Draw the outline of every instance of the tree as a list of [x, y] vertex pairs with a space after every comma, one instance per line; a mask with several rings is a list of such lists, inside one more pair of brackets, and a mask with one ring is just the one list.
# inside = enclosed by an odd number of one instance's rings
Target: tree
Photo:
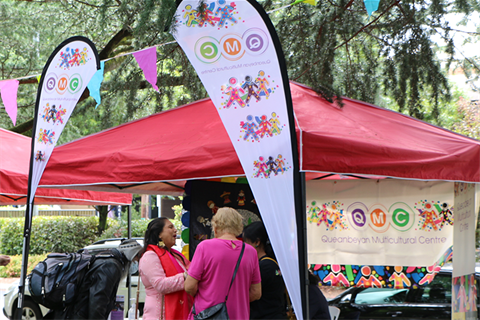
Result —
[[[320, 2], [315, 6], [301, 3], [270, 14], [283, 46], [291, 79], [310, 85], [318, 92], [330, 100], [335, 95], [343, 95], [399, 110], [421, 119], [425, 119], [427, 109], [429, 121], [440, 124], [441, 105], [450, 99], [449, 86], [436, 55], [435, 48], [430, 36], [437, 32], [449, 41], [444, 50], [450, 54], [450, 63], [455, 63], [453, 56], [455, 49], [451, 40], [452, 27], [444, 17], [449, 12], [468, 14], [480, 11], [478, 0], [458, 0], [448, 2], [444, 0], [416, 1], [383, 0], [375, 14], [368, 18], [362, 1], [346, 0]], [[97, 45], [102, 60], [119, 54], [172, 41], [173, 37], [164, 31], [169, 25], [175, 9], [174, 2], [169, 0], [105, 0], [9, 1], [0, 3], [1, 31], [2, 47], [0, 51], [0, 63], [3, 79], [40, 73], [44, 62], [56, 45], [69, 36], [80, 34], [87, 36]], [[60, 143], [166, 109], [205, 97], [206, 93], [196, 74], [179, 46], [174, 43], [158, 47], [158, 93], [151, 89], [131, 55], [110, 60], [106, 64], [105, 80], [102, 86], [102, 105], [95, 111], [93, 99], [84, 94], [61, 138]], [[22, 79], [19, 94], [19, 125], [11, 129], [18, 132], [27, 132], [31, 125], [37, 82], [36, 78]], [[285, 4], [266, 0], [260, 2], [268, 12]], [[0, 115], [0, 126], [10, 128], [10, 121], [3, 111]], [[465, 66], [470, 72], [478, 69], [478, 56]], [[429, 97], [422, 102], [421, 96]], [[479, 36], [474, 31], [471, 36]], [[429, 101], [429, 108], [424, 102]]]

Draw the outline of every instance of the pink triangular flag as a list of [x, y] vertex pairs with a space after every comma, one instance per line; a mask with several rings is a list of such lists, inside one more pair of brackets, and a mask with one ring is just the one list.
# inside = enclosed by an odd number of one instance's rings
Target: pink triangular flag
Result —
[[0, 85], [1, 97], [7, 113], [11, 119], [14, 125], [16, 125], [17, 109], [17, 93], [19, 85], [19, 81], [15, 79], [11, 80], [0, 81]]
[[136, 60], [143, 72], [147, 81], [152, 84], [153, 88], [158, 91], [157, 82], [157, 70], [156, 61], [157, 63], [156, 47], [151, 47], [134, 53], [133, 54]]

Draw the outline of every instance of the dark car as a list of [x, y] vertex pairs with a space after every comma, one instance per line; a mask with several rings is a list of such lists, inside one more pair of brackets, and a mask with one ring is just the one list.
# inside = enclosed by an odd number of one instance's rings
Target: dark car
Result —
[[[401, 288], [403, 289], [385, 288], [365, 288], [353, 287], [348, 289], [336, 297], [329, 301], [329, 305], [337, 307], [341, 310], [339, 319], [387, 319], [391, 318], [404, 320], [427, 319], [452, 319], [452, 271], [451, 266], [443, 268], [435, 277], [431, 283], [426, 286], [415, 289]], [[477, 267], [476, 278], [477, 293], [479, 292], [480, 274]], [[480, 305], [479, 297], [477, 297], [477, 310]]]

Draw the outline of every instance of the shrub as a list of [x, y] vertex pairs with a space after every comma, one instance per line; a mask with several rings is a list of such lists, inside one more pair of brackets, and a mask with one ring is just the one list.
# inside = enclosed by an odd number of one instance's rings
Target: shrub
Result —
[[[98, 223], [98, 217], [34, 217], [32, 221], [32, 230], [30, 242], [30, 254], [34, 255], [55, 252], [74, 252], [95, 241]], [[0, 237], [0, 249], [3, 254], [12, 255], [22, 254], [24, 223], [24, 218], [4, 218], [2, 222], [2, 227]]]
[[[11, 259], [10, 263], [4, 267], [0, 267], [0, 278], [19, 277], [21, 272], [22, 255], [15, 255], [10, 257]], [[29, 274], [37, 264], [45, 259], [47, 255], [43, 254], [44, 255], [29, 255], [27, 267], [27, 274]]]
[[[121, 221], [110, 219], [107, 222], [109, 226], [102, 234], [98, 239], [119, 238], [128, 238], [128, 226], [127, 221], [121, 220]], [[142, 219], [138, 220], [132, 220], [131, 225], [132, 237], [139, 237], [143, 238], [148, 225], [151, 220]]]

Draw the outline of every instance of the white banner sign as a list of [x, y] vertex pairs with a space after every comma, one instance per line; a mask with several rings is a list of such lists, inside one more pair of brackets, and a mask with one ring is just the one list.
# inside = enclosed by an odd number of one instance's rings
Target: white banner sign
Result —
[[429, 182], [398, 180], [349, 180], [347, 181], [307, 181], [307, 230], [309, 263], [318, 264], [425, 266], [433, 265], [453, 243], [453, 182]]
[[200, 1], [184, 0], [178, 6], [176, 13], [177, 21], [172, 33], [190, 60], [205, 87], [217, 110], [239, 158], [255, 198], [275, 252], [298, 319], [302, 318], [298, 253], [295, 212], [292, 144], [287, 105], [291, 105], [290, 91], [283, 56], [278, 39], [269, 18], [259, 4], [252, 0], [218, 1], [207, 1], [203, 3], [203, 13], [198, 12]]
[[456, 182], [454, 190], [455, 200], [454, 198], [455, 218], [453, 249], [454, 254], [453, 265], [453, 277], [457, 277], [475, 273], [475, 253], [476, 245], [475, 238], [476, 222], [475, 199], [475, 184], [463, 183]]
[[34, 139], [32, 139], [32, 155], [29, 188], [29, 203], [33, 202], [34, 196], [44, 170], [56, 144], [66, 124], [78, 101], [92, 77], [99, 67], [98, 53], [92, 42], [86, 38], [78, 36], [68, 39], [58, 46], [50, 57], [43, 71], [37, 95], [34, 131]]

